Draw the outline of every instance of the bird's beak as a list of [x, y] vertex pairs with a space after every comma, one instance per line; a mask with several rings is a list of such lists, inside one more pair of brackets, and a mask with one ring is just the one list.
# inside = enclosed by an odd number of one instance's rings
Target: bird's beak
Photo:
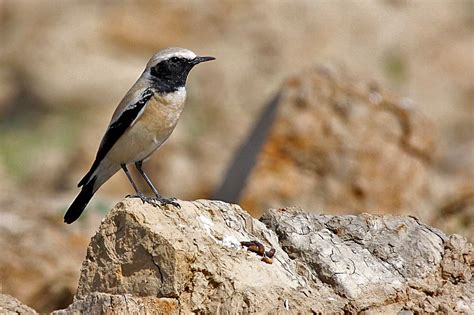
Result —
[[199, 64], [200, 63], [208, 61], [215, 60], [215, 58], [210, 56], [199, 56], [195, 57], [192, 61], [192, 64], [195, 65]]

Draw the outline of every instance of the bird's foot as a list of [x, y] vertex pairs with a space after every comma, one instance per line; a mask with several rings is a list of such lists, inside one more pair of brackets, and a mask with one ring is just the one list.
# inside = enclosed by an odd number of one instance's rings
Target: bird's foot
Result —
[[125, 197], [130, 198], [137, 198], [141, 199], [143, 203], [147, 203], [152, 205], [156, 207], [163, 206], [169, 204], [179, 209], [181, 208], [180, 204], [176, 202], [177, 199], [173, 197], [172, 198], [156, 197], [148, 197], [142, 194], [137, 194], [139, 195], [128, 195]]
[[179, 209], [181, 208], [180, 204], [177, 202], [176, 201], [177, 199], [173, 197], [169, 198], [165, 198], [161, 197], [162, 198], [157, 198], [155, 199], [161, 203], [161, 205], [165, 205], [169, 204]]

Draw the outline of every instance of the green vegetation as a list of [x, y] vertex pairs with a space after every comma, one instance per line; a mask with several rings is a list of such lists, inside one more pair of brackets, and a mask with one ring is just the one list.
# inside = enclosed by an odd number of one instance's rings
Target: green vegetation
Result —
[[31, 172], [43, 158], [47, 158], [51, 154], [66, 152], [74, 147], [74, 141], [77, 137], [79, 129], [79, 122], [75, 113], [71, 111], [65, 110], [48, 117], [47, 114], [39, 114], [44, 117], [33, 119], [29, 118], [28, 121], [12, 119], [6, 120], [0, 122], [0, 159], [11, 177], [20, 182], [27, 180]]

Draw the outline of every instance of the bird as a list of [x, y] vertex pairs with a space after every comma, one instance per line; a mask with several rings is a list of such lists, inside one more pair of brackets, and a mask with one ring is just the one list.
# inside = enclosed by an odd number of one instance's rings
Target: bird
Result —
[[[126, 94], [113, 113], [111, 120], [102, 139], [94, 161], [90, 169], [77, 185], [82, 189], [69, 207], [64, 216], [64, 222], [70, 224], [78, 219], [97, 190], [111, 177], [122, 168], [136, 193], [133, 197], [139, 198], [144, 202], [157, 206], [170, 204], [176, 207], [180, 207], [175, 198], [165, 198], [159, 193], [142, 167], [143, 163], [166, 141], [173, 131], [180, 117], [185, 103], [186, 93], [185, 85], [189, 73], [195, 65], [216, 59], [210, 56], [199, 56], [190, 50], [177, 47], [170, 47], [159, 51], [150, 58], [142, 74]], [[153, 192], [156, 197], [147, 197], [141, 192], [131, 176], [127, 166], [133, 164]]]

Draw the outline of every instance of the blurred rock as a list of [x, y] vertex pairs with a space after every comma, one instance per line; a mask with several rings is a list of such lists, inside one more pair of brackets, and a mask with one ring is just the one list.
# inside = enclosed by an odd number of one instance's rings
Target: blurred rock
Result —
[[[72, 228], [67, 228], [62, 221], [60, 216], [54, 213], [57, 204], [50, 202], [31, 202], [27, 198], [11, 193], [8, 198], [0, 195], [0, 231], [0, 246], [1, 250], [0, 259], [2, 293], [11, 294], [42, 313], [65, 307], [70, 304], [77, 287], [77, 281], [79, 277], [78, 267], [84, 258], [85, 250], [89, 241], [88, 230], [98, 223], [92, 224], [89, 228], [81, 223]], [[34, 210], [40, 208], [50, 208], [49, 213], [39, 213]], [[11, 201], [16, 198], [24, 198], [27, 200], [17, 201]], [[85, 221], [93, 223], [90, 217]]]
[[30, 314], [37, 314], [36, 311], [29, 307], [23, 304], [15, 298], [11, 296], [4, 294], [0, 294], [0, 313], [5, 315]]
[[[164, 207], [158, 209], [134, 199], [125, 199], [114, 208], [103, 221], [91, 242], [81, 272], [78, 291], [73, 304], [57, 314], [130, 310], [164, 313], [263, 313], [288, 311], [292, 313], [324, 312], [398, 312], [402, 310], [416, 312], [472, 312], [474, 293], [471, 265], [474, 258], [472, 245], [460, 236], [449, 236], [410, 217], [374, 215], [340, 216], [309, 214], [295, 208], [272, 210], [266, 213], [260, 222], [254, 219], [239, 207], [218, 201], [202, 200], [191, 202], [180, 201], [182, 208]], [[249, 252], [241, 246], [240, 241], [260, 241], [267, 249], [274, 248], [276, 252], [269, 265], [256, 254]]]
[[317, 68], [288, 80], [281, 91], [282, 95], [274, 124], [242, 196], [242, 204], [258, 216], [265, 208], [295, 205], [315, 211], [322, 208], [331, 213], [374, 211], [381, 213], [403, 213], [416, 208], [417, 214], [423, 216], [427, 211], [427, 201], [430, 196], [430, 183], [429, 170], [434, 150], [433, 127], [415, 108], [411, 100], [396, 98], [371, 84], [352, 79], [340, 71], [336, 72], [325, 68]]
[[463, 185], [457, 185], [457, 190], [454, 192], [446, 195], [446, 197], [442, 198], [436, 210], [433, 215], [433, 223], [447, 231], [453, 233], [458, 233], [464, 235], [470, 240], [474, 240], [474, 183], [470, 183]]

